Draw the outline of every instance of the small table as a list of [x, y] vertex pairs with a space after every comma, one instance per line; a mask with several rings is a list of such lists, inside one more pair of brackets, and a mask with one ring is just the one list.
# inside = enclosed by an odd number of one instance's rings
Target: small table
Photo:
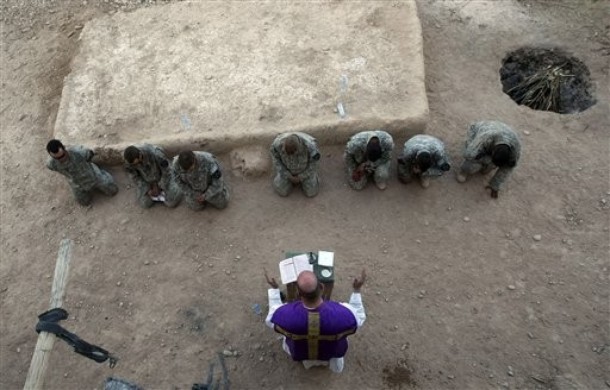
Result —
[[[309, 261], [313, 266], [313, 271], [318, 279], [318, 281], [322, 283], [324, 287], [322, 294], [322, 298], [326, 301], [330, 300], [334, 285], [335, 273], [334, 267], [330, 267], [320, 266], [318, 263], [318, 252], [293, 252], [289, 251], [285, 253], [285, 259], [287, 259], [298, 255], [305, 254], [309, 255]], [[286, 284], [287, 290], [287, 302], [291, 302], [298, 299], [298, 290], [296, 281]]]

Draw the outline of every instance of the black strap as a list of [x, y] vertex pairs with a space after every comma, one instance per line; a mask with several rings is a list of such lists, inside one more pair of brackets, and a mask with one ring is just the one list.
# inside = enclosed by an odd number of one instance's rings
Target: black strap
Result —
[[[225, 363], [223, 354], [218, 353], [215, 360], [211, 362], [208, 370], [208, 374], [205, 383], [196, 383], [192, 385], [191, 390], [229, 390], [230, 382], [228, 378], [228, 374], [227, 369]], [[220, 373], [216, 376], [215, 369], [216, 363], [219, 363], [220, 367]]]
[[60, 308], [55, 308], [39, 315], [39, 321], [36, 326], [36, 333], [43, 331], [54, 334], [74, 348], [75, 352], [91, 359], [99, 363], [109, 360], [110, 369], [116, 365], [117, 359], [111, 355], [108, 351], [98, 346], [90, 344], [79, 337], [60, 326], [58, 322], [68, 318], [68, 312]]

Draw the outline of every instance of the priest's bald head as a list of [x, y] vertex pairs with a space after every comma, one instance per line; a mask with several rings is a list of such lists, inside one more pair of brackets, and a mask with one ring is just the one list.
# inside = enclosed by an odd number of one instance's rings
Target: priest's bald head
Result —
[[314, 273], [310, 271], [302, 271], [298, 276], [297, 280], [297, 284], [299, 295], [301, 299], [305, 304], [309, 306], [314, 305], [321, 303], [321, 297], [323, 286], [318, 280]]

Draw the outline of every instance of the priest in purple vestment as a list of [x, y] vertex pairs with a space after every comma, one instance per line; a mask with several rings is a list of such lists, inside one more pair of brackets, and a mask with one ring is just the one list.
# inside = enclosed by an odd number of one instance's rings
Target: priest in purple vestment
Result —
[[318, 365], [328, 365], [332, 371], [338, 373], [342, 372], [344, 365], [344, 357], [348, 348], [347, 336], [355, 333], [362, 325], [366, 318], [360, 291], [366, 279], [365, 271], [363, 270], [361, 276], [353, 280], [353, 292], [348, 303], [342, 303], [331, 301], [323, 301], [322, 296], [323, 286], [317, 279], [314, 273], [310, 271], [302, 271], [297, 278], [297, 284], [300, 300], [282, 305], [279, 287], [274, 278], [270, 278], [265, 274], [267, 281], [272, 288], [268, 289], [269, 311], [265, 323], [283, 336], [283, 349], [291, 356], [293, 360], [302, 362], [306, 369]]

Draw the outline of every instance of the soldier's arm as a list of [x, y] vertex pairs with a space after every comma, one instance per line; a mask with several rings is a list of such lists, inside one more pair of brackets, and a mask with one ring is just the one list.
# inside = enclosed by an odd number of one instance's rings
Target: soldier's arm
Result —
[[477, 142], [477, 137], [478, 129], [476, 124], [474, 124], [469, 127], [467, 134], [467, 138], [465, 142], [463, 157], [466, 159], [473, 160], [482, 152], [482, 148], [480, 142]]
[[127, 164], [124, 167], [131, 181], [133, 182], [135, 186], [140, 187], [148, 187], [148, 185], [143, 179], [139, 173], [136, 169], [134, 169]]
[[489, 183], [489, 187], [493, 190], [498, 191], [504, 182], [509, 178], [518, 162], [520, 155], [520, 146], [517, 142], [516, 144], [511, 145], [513, 152], [511, 156], [510, 166], [497, 168], [498, 169], [492, 178]]
[[82, 152], [84, 155], [87, 162], [91, 162], [91, 161], [95, 154], [92, 150], [88, 148], [82, 147]]
[[173, 178], [175, 179], [176, 183], [180, 189], [184, 194], [190, 195], [194, 193], [195, 192], [189, 184], [182, 180], [181, 176], [176, 172], [173, 173]]
[[518, 138], [516, 138], [511, 144], [512, 151], [511, 160], [511, 164], [513, 167], [516, 166], [520, 158], [521, 152], [521, 144]]
[[401, 154], [397, 157], [398, 170], [399, 176], [406, 176], [410, 177], [411, 173], [412, 160], [417, 151], [412, 146], [407, 144], [404, 148]]
[[76, 145], [78, 146], [74, 146], [70, 149], [69, 153], [74, 153], [82, 156], [85, 160], [85, 161], [90, 162], [95, 154], [94, 153], [91, 149], [85, 147], [80, 145]]
[[171, 179], [171, 174], [170, 161], [167, 157], [164, 151], [158, 147], [154, 147], [154, 157], [156, 162], [160, 169], [161, 173], [161, 177], [159, 182], [165, 189], [169, 183]]
[[397, 159], [398, 169], [399, 175], [411, 175], [411, 158], [408, 154], [403, 152], [403, 153], [398, 156]]
[[290, 176], [290, 173], [286, 167], [283, 163], [281, 159], [281, 155], [277, 148], [280, 147], [279, 143], [274, 142], [271, 147], [270, 149], [270, 153], [272, 157], [272, 162], [277, 172], [278, 173], [282, 176], [287, 177], [285, 176]]
[[475, 139], [467, 144], [464, 153], [464, 158], [470, 160], [476, 160], [481, 158], [481, 156], [485, 156], [487, 153], [485, 145], [480, 139]]
[[52, 158], [48, 158], [46, 163], [46, 167], [50, 170], [55, 171], [57, 171], [56, 167]]
[[177, 156], [173, 162], [170, 172], [171, 176], [170, 180], [174, 180], [177, 186], [183, 194], [189, 197], [193, 197], [195, 192], [189, 184], [182, 180], [178, 170], [176, 167], [177, 163]]
[[381, 141], [381, 146], [383, 150], [381, 158], [378, 160], [376, 165], [380, 165], [388, 163], [392, 162], [391, 161], [394, 144], [393, 141], [390, 137], [384, 137]]
[[154, 150], [154, 156], [157, 163], [165, 173], [169, 171], [170, 164], [170, 161], [163, 150], [159, 147], [155, 147]]
[[218, 164], [214, 163], [214, 164], [210, 171], [210, 180], [211, 178], [210, 184], [205, 192], [206, 198], [210, 198], [214, 196], [222, 191], [224, 187], [224, 180], [222, 177], [222, 172]]
[[344, 152], [344, 161], [350, 172], [355, 170], [358, 166], [360, 164], [356, 161], [355, 156], [355, 154], [356, 148], [352, 142], [348, 142], [348, 143]]
[[500, 167], [496, 172], [490, 181], [489, 186], [492, 190], [499, 191], [502, 185], [511, 175], [514, 168], [508, 167]]
[[441, 176], [445, 172], [450, 170], [450, 163], [448, 158], [446, 154], [442, 150], [436, 149], [438, 150], [433, 151], [432, 156], [435, 163], [432, 167], [430, 167], [428, 171], [431, 176]]
[[418, 147], [412, 144], [407, 143], [404, 148], [402, 152], [398, 157], [399, 158], [403, 160], [404, 162], [408, 162], [410, 163], [415, 157], [418, 151]]
[[297, 176], [302, 180], [318, 171], [320, 159], [321, 159], [321, 155], [317, 146], [314, 142], [308, 142], [307, 147], [309, 155], [309, 162], [308, 166], [305, 171]]

